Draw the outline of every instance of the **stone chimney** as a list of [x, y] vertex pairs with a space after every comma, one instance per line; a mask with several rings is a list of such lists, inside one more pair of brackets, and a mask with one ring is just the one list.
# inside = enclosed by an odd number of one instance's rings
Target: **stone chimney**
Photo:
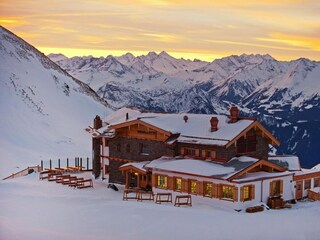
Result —
[[218, 130], [218, 123], [219, 121], [217, 117], [212, 117], [210, 120], [211, 128], [211, 132], [214, 132]]
[[94, 129], [98, 129], [102, 127], [102, 122], [101, 118], [97, 115], [96, 116], [94, 119], [93, 127]]
[[185, 122], [186, 124], [188, 120], [188, 116], [186, 114], [183, 118], [183, 119]]
[[[100, 154], [101, 138], [93, 137], [92, 140], [93, 161], [93, 175], [94, 175], [96, 179], [100, 176], [101, 170]], [[102, 127], [102, 122], [101, 118], [97, 115], [94, 119], [94, 129], [98, 129]]]
[[236, 123], [238, 121], [239, 115], [239, 110], [236, 106], [232, 106], [230, 109], [230, 123]]

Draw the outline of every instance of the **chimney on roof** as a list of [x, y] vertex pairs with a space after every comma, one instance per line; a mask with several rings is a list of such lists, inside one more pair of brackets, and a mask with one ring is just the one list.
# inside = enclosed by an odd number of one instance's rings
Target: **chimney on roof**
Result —
[[186, 124], [188, 120], [188, 116], [186, 114], [183, 118], [183, 119], [185, 122]]
[[230, 109], [230, 123], [236, 123], [238, 121], [239, 115], [239, 110], [236, 106], [232, 106]]
[[93, 126], [94, 124], [93, 128], [95, 129], [98, 129], [102, 127], [102, 122], [101, 118], [97, 115], [96, 116], [94, 119], [94, 120]]
[[217, 117], [212, 117], [210, 120], [211, 128], [211, 132], [214, 132], [218, 130], [218, 123], [219, 121]]
[[129, 118], [129, 113], [126, 113], [126, 122]]

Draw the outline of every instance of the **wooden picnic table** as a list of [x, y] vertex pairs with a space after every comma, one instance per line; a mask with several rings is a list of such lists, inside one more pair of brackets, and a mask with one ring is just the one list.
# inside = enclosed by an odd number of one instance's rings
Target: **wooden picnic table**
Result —
[[[136, 200], [138, 199], [138, 195], [139, 189], [125, 189], [123, 195], [123, 200], [128, 200], [132, 199]], [[129, 196], [129, 194], [133, 194], [135, 196]]]
[[150, 201], [154, 201], [154, 195], [152, 191], [149, 191], [139, 190], [137, 194], [137, 201], [143, 201], [145, 200]]
[[172, 203], [172, 193], [157, 193], [156, 196], [156, 202], [157, 204], [161, 204], [163, 202], [167, 202], [168, 204], [168, 202]]
[[191, 195], [178, 195], [177, 197], [176, 195], [175, 202], [174, 206], [176, 206], [180, 207], [181, 205], [192, 206], [192, 202]]

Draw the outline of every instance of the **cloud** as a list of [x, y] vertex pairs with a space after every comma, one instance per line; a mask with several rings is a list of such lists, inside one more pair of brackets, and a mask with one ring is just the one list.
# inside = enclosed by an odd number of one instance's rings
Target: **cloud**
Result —
[[320, 21], [318, 0], [273, 0], [265, 1], [243, 0], [236, 1], [230, 0], [136, 0], [70, 0], [62, 2], [58, 0], [44, 0], [40, 1], [28, 0], [1, 0], [0, 5], [0, 23], [38, 47], [69, 49], [103, 50], [141, 52], [167, 50], [177, 55], [174, 56], [193, 56], [198, 55], [208, 60], [210, 54], [215, 57], [241, 53], [267, 53], [284, 58], [312, 57], [320, 60], [319, 51], [319, 37]]

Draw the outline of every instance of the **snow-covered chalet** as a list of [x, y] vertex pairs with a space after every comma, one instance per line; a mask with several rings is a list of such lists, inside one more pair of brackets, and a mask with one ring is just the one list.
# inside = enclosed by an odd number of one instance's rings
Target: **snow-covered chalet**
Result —
[[239, 109], [233, 106], [230, 110], [230, 116], [220, 115], [155, 113], [141, 111], [129, 108], [123, 108], [113, 113], [103, 120], [98, 115], [94, 120], [94, 126], [89, 128], [93, 138], [93, 153], [94, 159], [93, 170], [96, 177], [109, 175], [109, 182], [124, 184], [126, 188], [139, 188], [151, 190], [155, 193], [170, 192], [175, 195], [184, 194], [189, 194], [194, 197], [209, 200], [236, 209], [242, 209], [268, 202], [272, 198], [281, 198], [281, 200], [288, 201], [305, 197], [308, 189], [319, 188], [320, 170], [302, 170], [297, 156], [269, 156], [269, 148], [281, 144], [257, 119], [239, 117]]

